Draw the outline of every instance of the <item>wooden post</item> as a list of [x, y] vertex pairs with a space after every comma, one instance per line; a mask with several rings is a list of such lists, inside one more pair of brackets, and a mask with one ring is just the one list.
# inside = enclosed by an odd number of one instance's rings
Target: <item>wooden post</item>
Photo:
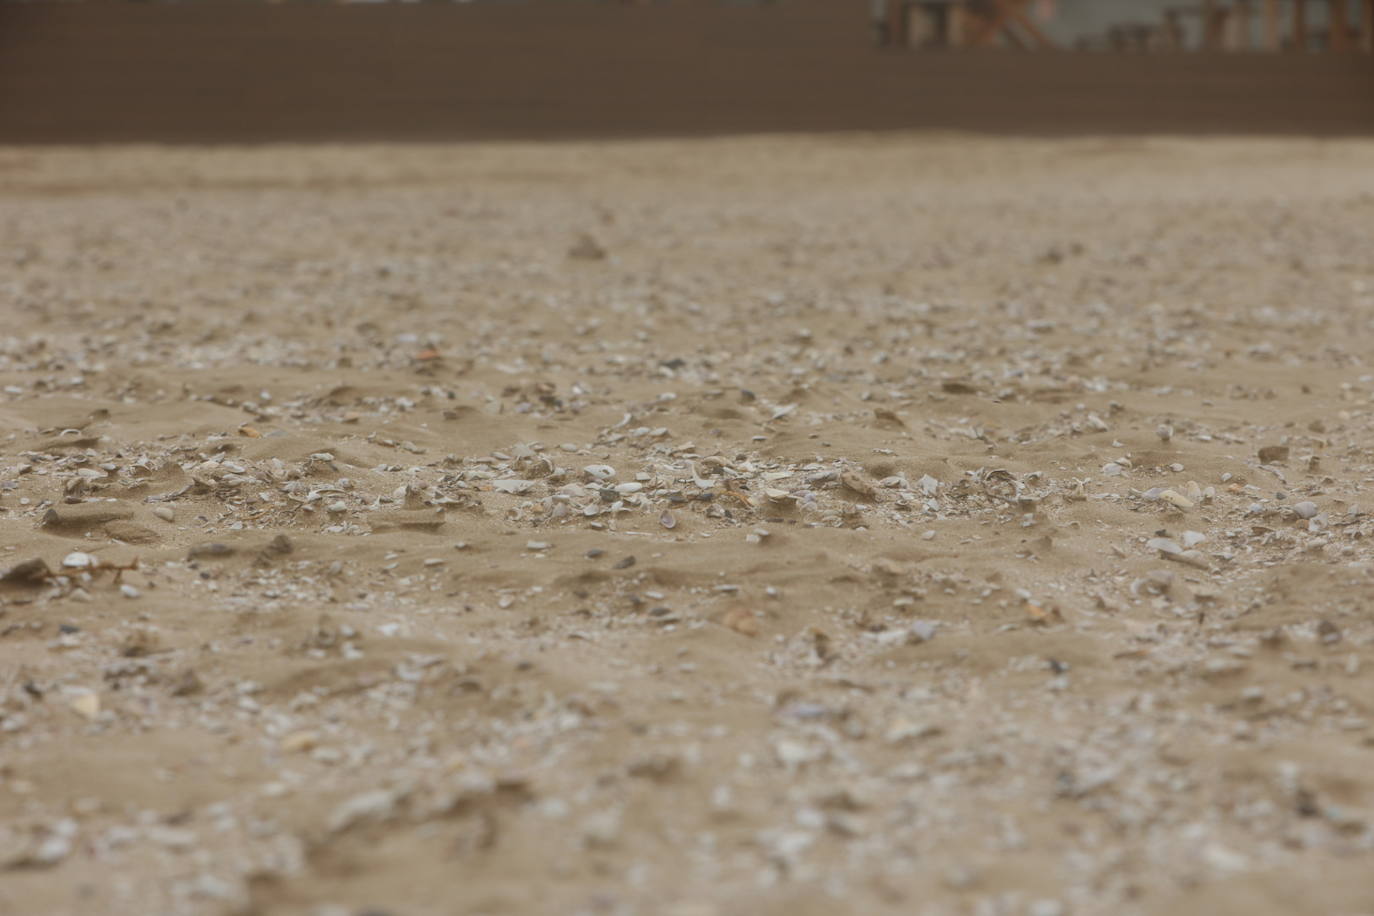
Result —
[[900, 48], [906, 48], [910, 42], [910, 38], [906, 4], [906, 0], [887, 0], [886, 8], [887, 12], [887, 39], [890, 46]]
[[1332, 52], [1344, 52], [1350, 50], [1349, 12], [1346, 0], [1329, 0], [1329, 47]]
[[1301, 52], [1308, 50], [1309, 44], [1309, 38], [1307, 26], [1306, 7], [1306, 0], [1293, 0], [1293, 33], [1292, 38], [1293, 50]]
[[1216, 51], [1219, 43], [1216, 25], [1217, 11], [1216, 0], [1202, 0], [1200, 7], [1200, 12], [1202, 31], [1202, 46], [1205, 51]]
[[1250, 0], [1236, 0], [1232, 16], [1230, 36], [1231, 50], [1252, 51], [1252, 10]]
[[1164, 23], [1161, 29], [1162, 46], [1167, 50], [1172, 51], [1182, 50], [1184, 46], [1184, 32], [1180, 20], [1178, 12], [1173, 9], [1165, 10]]
[[1361, 48], [1365, 53], [1374, 54], [1374, 0], [1364, 0], [1361, 27]]
[[950, 47], [959, 48], [965, 46], [967, 31], [967, 12], [964, 2], [950, 4], [948, 8], [948, 20], [947, 24]]
[[1279, 25], [1279, 0], [1263, 0], [1263, 47], [1265, 51], [1275, 52], [1280, 50], [1281, 44]]

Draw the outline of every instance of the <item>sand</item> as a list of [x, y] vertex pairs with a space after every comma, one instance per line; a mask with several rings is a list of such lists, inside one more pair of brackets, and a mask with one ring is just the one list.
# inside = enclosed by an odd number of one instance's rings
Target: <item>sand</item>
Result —
[[540, 145], [0, 149], [0, 570], [0, 891], [0, 914], [790, 914], [1374, 913], [1374, 622], [1367, 603], [1374, 578], [1374, 369], [1374, 142], [1155, 139], [995, 140], [933, 135]]

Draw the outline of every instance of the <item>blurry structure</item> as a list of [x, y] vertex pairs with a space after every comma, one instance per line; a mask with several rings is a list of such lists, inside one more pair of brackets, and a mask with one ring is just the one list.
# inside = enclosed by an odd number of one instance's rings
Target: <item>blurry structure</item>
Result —
[[[247, 4], [313, 5], [320, 3], [379, 6], [395, 5], [572, 8], [658, 7], [814, 8], [820, 1], [862, 17], [865, 3], [869, 6], [871, 27], [877, 46], [896, 49], [945, 49], [998, 48], [1052, 50], [1060, 47], [1127, 52], [1170, 52], [1193, 50], [1214, 52], [1277, 51], [1362, 52], [1374, 55], [1374, 0], [1196, 0], [1180, 5], [1164, 5], [1168, 0], [239, 0]], [[73, 0], [0, 0], [0, 8], [24, 5], [73, 5]], [[76, 0], [83, 5], [146, 5], [160, 0]], [[161, 0], [179, 5], [205, 5], [235, 0]], [[1097, 30], [1083, 36], [1084, 26]], [[1126, 10], [1138, 18], [1123, 18]]]
[[[1193, 49], [1220, 52], [1269, 51], [1374, 52], [1374, 0], [1200, 0], [1193, 4], [1157, 8], [1150, 18], [1115, 22], [1102, 33], [1077, 41], [1078, 48], [1124, 51], [1161, 52]], [[891, 48], [953, 49], [997, 46], [1015, 48], [1052, 49], [1057, 45], [1041, 26], [1057, 13], [1051, 0], [873, 0], [873, 15], [879, 44]]]
[[[1328, 51], [1338, 53], [1354, 51], [1374, 52], [1374, 0], [1204, 0], [1196, 5], [1167, 7], [1160, 22], [1127, 22], [1111, 27], [1099, 43], [1112, 50], [1186, 50], [1190, 33], [1197, 35], [1194, 47], [1207, 51], [1235, 52], [1256, 51]], [[1324, 14], [1320, 28], [1313, 24], [1318, 11]]]
[[1054, 4], [1029, 0], [877, 0], [875, 6], [881, 25], [879, 29], [881, 43], [894, 47], [985, 47], [1000, 43], [1016, 47], [1054, 48], [1055, 44], [1034, 21], [1036, 16], [1045, 17]]

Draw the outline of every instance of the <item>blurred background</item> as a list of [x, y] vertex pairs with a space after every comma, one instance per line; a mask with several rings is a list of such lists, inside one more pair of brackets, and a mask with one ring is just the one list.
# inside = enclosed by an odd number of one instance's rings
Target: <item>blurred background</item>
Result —
[[1361, 134], [1374, 129], [1374, 0], [831, 0], [471, 0], [467, 2], [184, 0], [0, 0], [0, 142], [456, 139], [929, 128], [1045, 133], [1123, 131]]

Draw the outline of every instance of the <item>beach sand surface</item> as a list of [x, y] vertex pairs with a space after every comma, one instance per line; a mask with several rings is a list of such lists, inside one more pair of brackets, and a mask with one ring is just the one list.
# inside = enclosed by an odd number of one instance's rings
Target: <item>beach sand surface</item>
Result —
[[1054, 140], [847, 134], [545, 145], [0, 148], [0, 914], [656, 914], [686, 916], [783, 913], [1080, 914], [1374, 912], [1373, 516], [1374, 141], [1132, 138]]

